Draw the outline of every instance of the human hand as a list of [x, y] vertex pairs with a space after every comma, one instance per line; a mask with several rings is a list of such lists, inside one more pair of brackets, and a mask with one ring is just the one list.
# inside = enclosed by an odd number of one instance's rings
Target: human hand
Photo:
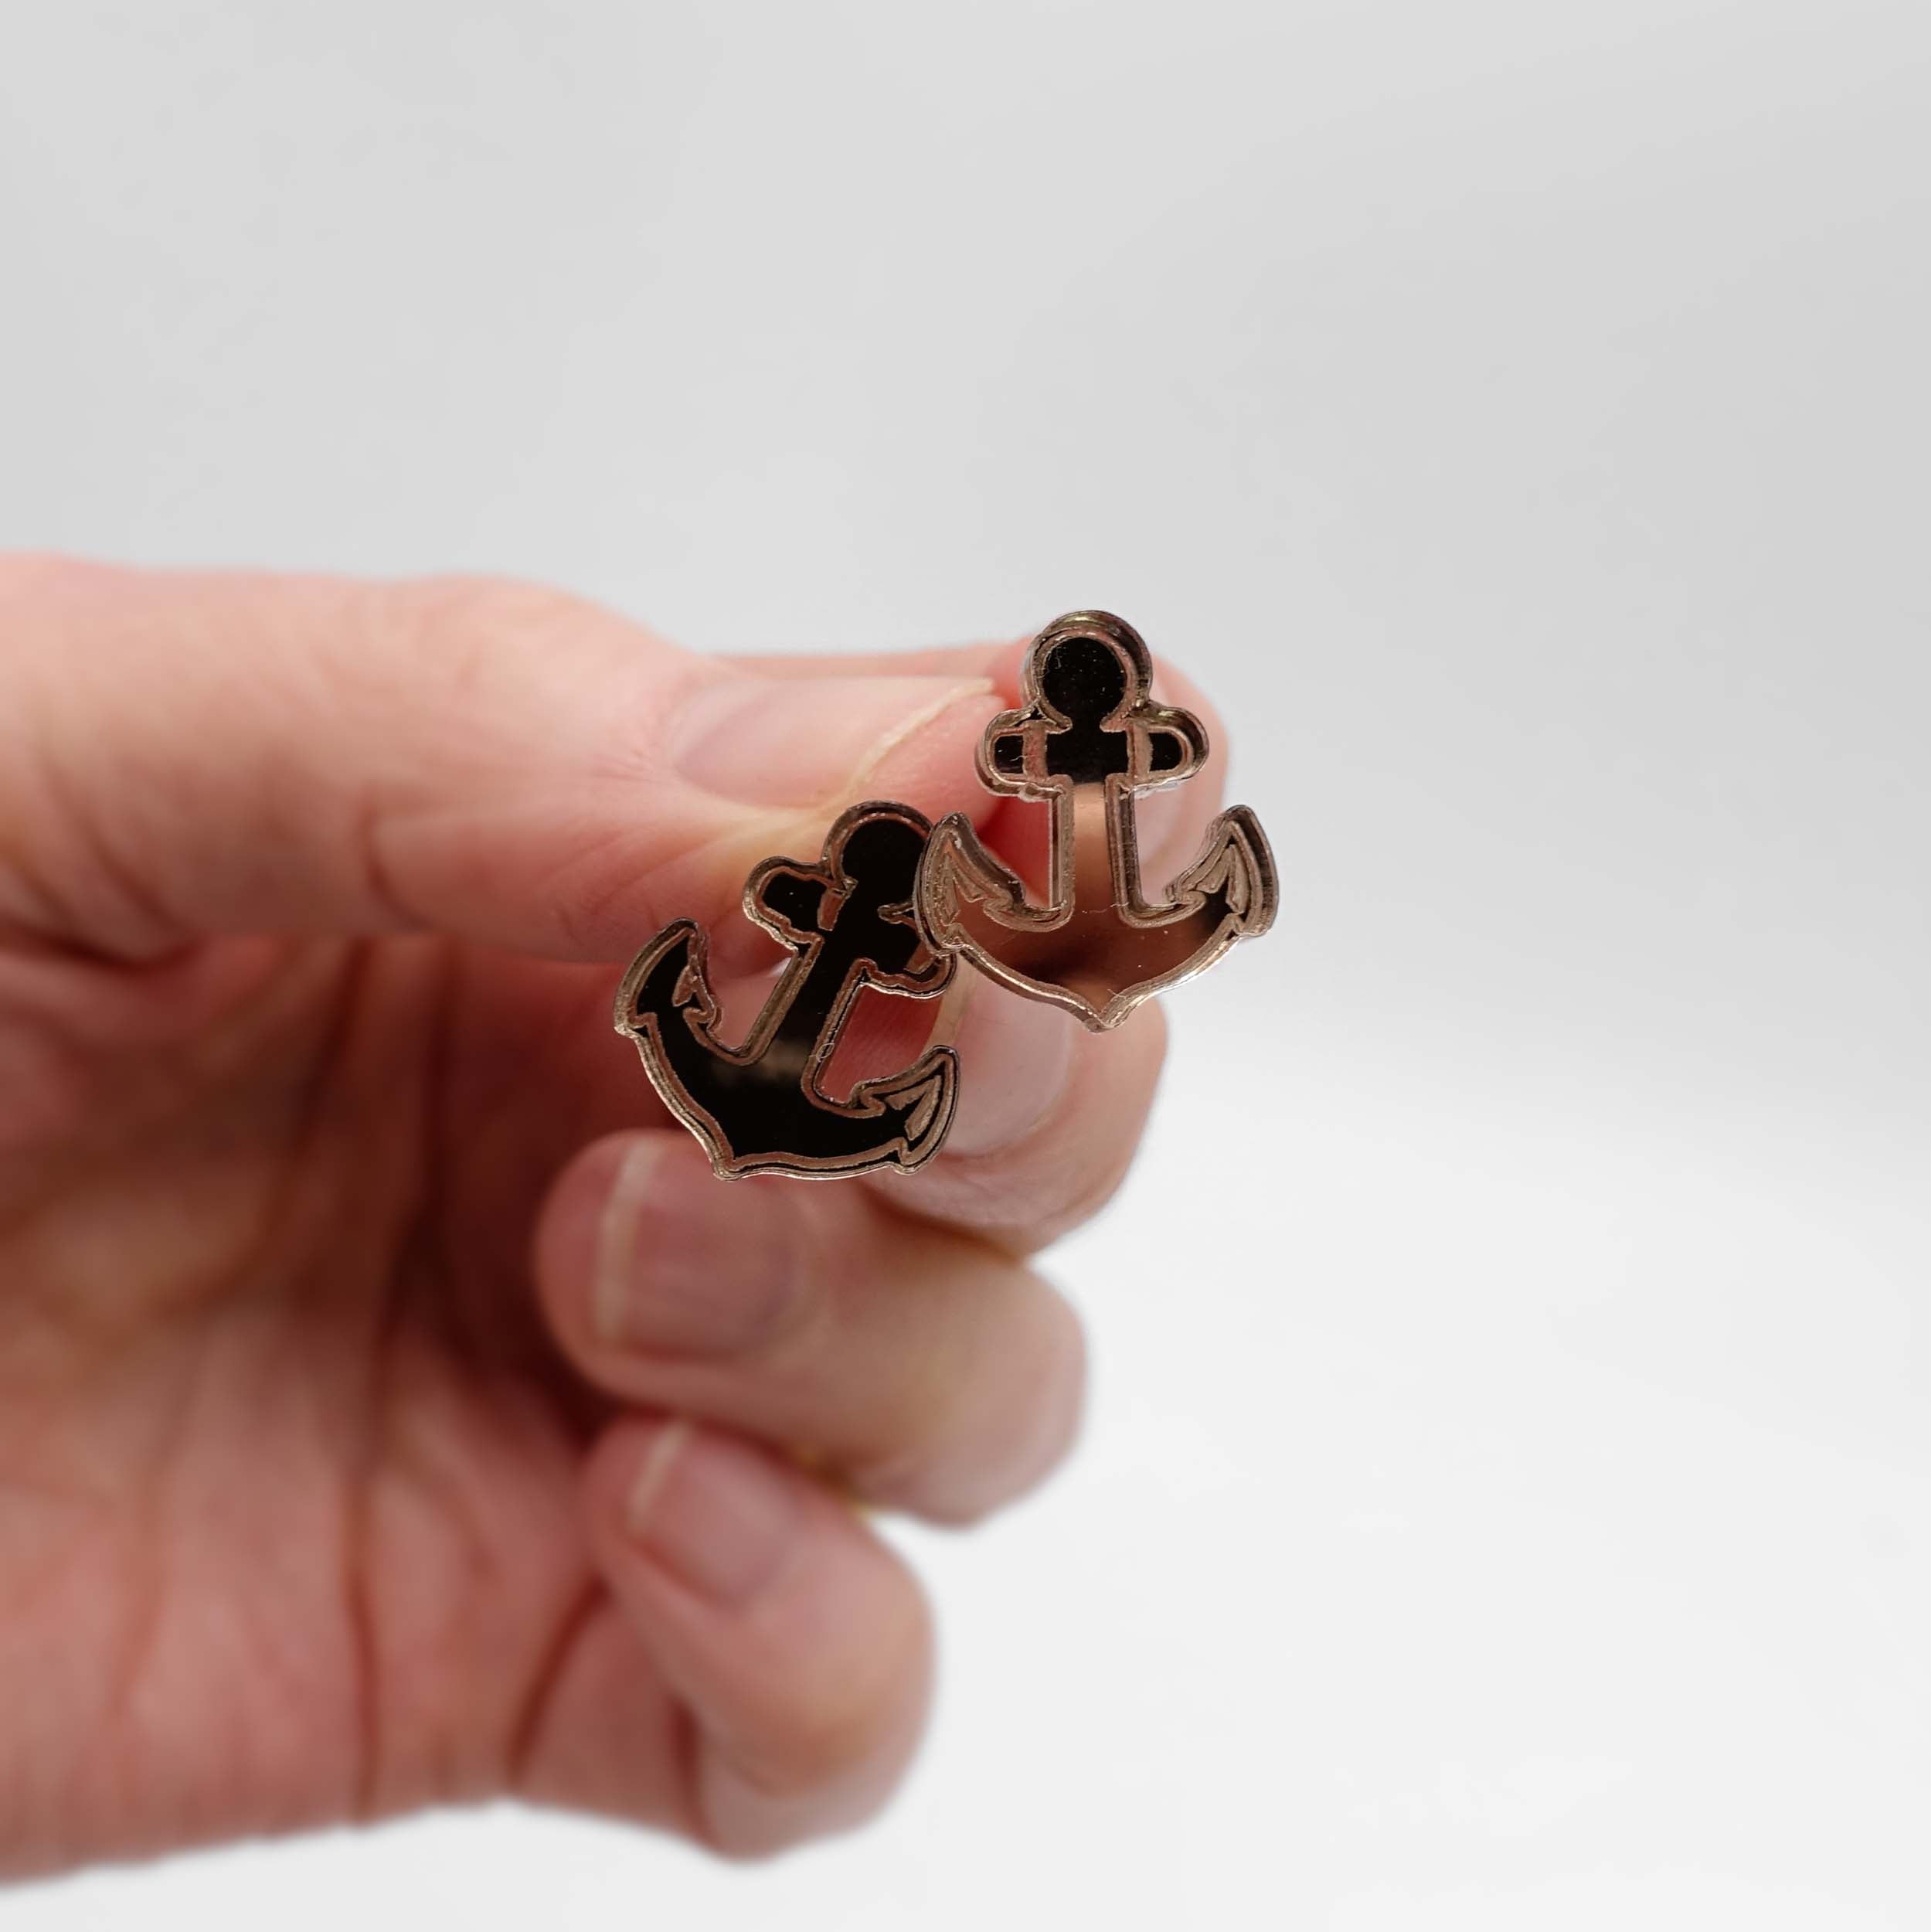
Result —
[[[840, 805], [870, 794], [971, 814], [1008, 849], [1027, 835], [977, 788], [972, 750], [988, 718], [1013, 699], [1018, 647], [839, 660], [702, 661], [596, 607], [522, 585], [149, 573], [19, 558], [0, 561], [0, 1871], [15, 1873], [505, 1794], [637, 1819], [750, 1854], [856, 1821], [886, 1793], [916, 1740], [930, 1665], [929, 1617], [911, 1576], [837, 1491], [945, 1522], [973, 1519], [1028, 1488], [1062, 1455], [1076, 1424], [1083, 1353], [1072, 1314], [1021, 1257], [1099, 1206], [1131, 1157], [1162, 1052], [1158, 1013], [1096, 1037], [1056, 1012], [981, 988], [964, 1013], [960, 1111], [948, 1148], [916, 1178], [718, 1184], [608, 1023], [618, 964], [669, 917], [691, 914], [715, 930], [714, 964], [747, 978], [772, 951], [735, 910], [750, 866], [773, 852], [811, 856]], [[1147, 801], [1148, 877], [1189, 855], [1215, 802], [1217, 775]], [[932, 1009], [874, 997], [873, 1051]]]

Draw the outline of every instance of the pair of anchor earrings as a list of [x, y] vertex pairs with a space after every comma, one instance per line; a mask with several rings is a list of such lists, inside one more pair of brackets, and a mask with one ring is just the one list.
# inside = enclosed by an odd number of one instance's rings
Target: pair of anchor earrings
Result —
[[1057, 619], [1032, 641], [1024, 663], [1022, 706], [991, 720], [981, 743], [977, 773], [990, 791], [1049, 804], [1052, 813], [1047, 901], [1034, 903], [1020, 877], [986, 851], [967, 818], [955, 814], [934, 827], [908, 805], [876, 801], [852, 805], [831, 827], [817, 862], [767, 859], [746, 880], [743, 912], [792, 954], [741, 1046], [722, 1043], [704, 930], [689, 920], [671, 923], [637, 955], [620, 983], [614, 1014], [617, 1030], [633, 1039], [658, 1096], [704, 1145], [720, 1178], [766, 1172], [814, 1179], [920, 1168], [943, 1146], [957, 1104], [960, 1070], [954, 1046], [935, 1043], [903, 1070], [856, 1083], [842, 1098], [825, 1089], [826, 1072], [864, 991], [929, 1000], [944, 992], [964, 966], [1020, 995], [1064, 1008], [1095, 1032], [1119, 1026], [1144, 1000], [1215, 963], [1239, 939], [1258, 936], [1273, 922], [1279, 897], [1270, 847], [1252, 811], [1236, 806], [1214, 819], [1200, 853], [1158, 899], [1147, 899], [1140, 876], [1134, 804], [1138, 794], [1184, 782], [1201, 767], [1208, 746], [1198, 718], [1151, 700], [1151, 659], [1138, 633], [1110, 614], [1086, 611]]

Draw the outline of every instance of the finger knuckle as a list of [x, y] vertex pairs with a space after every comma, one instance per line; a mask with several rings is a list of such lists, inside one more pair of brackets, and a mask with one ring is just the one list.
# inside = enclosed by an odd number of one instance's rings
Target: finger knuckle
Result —
[[512, 662], [592, 621], [593, 607], [561, 590], [517, 579], [481, 575], [446, 575], [369, 587], [369, 635], [379, 642], [385, 657], [400, 645], [418, 664], [428, 665], [457, 688], [484, 679], [492, 667], [505, 660]]

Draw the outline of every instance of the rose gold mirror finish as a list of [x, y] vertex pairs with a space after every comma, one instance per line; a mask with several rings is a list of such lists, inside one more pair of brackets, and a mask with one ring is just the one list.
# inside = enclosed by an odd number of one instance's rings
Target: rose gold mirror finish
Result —
[[1278, 908], [1275, 872], [1266, 838], [1251, 811], [1234, 807], [1214, 820], [1199, 855], [1156, 898], [1148, 899], [1140, 875], [1134, 815], [1137, 794], [1189, 779], [1206, 757], [1206, 734], [1194, 714], [1151, 701], [1151, 657], [1136, 631], [1110, 614], [1086, 611], [1059, 619], [1036, 638], [1026, 655], [1022, 706], [992, 720], [980, 748], [979, 773], [990, 790], [1048, 803], [1053, 817], [1048, 903], [1032, 904], [1019, 877], [986, 852], [967, 819], [954, 815], [936, 828], [920, 870], [919, 916], [933, 947], [958, 954], [1011, 990], [1067, 1008], [1095, 1031], [1119, 1026], [1143, 999], [1210, 966], [1238, 940], [1264, 933]]

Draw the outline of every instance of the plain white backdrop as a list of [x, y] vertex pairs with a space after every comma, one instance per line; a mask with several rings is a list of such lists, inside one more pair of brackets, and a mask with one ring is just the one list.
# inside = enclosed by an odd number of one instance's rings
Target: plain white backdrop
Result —
[[1286, 0], [1265, 5], [271, 4], [5, 0], [0, 70], [0, 540], [154, 560], [526, 573], [610, 600], [699, 648], [882, 647], [1015, 633], [1077, 604], [1115, 607], [1213, 690], [1234, 726], [1235, 787], [1273, 832], [1285, 902], [1276, 935], [1173, 998], [1176, 1058], [1145, 1159], [1115, 1209], [1054, 1264], [1091, 1321], [1097, 1379], [1088, 1440], [1067, 1476], [1016, 1514], [964, 1539], [905, 1532], [939, 1599], [947, 1670], [928, 1754], [896, 1808], [860, 1837], [748, 1870], [610, 1828], [504, 1809], [83, 1876], [0, 1899], [8, 1932], [636, 1924], [869, 1932], [1081, 1925], [1861, 1932], [1931, 1920], [1931, 1332], [1927, 1332], [1931, 786], [1931, 14], [1916, 0]]

